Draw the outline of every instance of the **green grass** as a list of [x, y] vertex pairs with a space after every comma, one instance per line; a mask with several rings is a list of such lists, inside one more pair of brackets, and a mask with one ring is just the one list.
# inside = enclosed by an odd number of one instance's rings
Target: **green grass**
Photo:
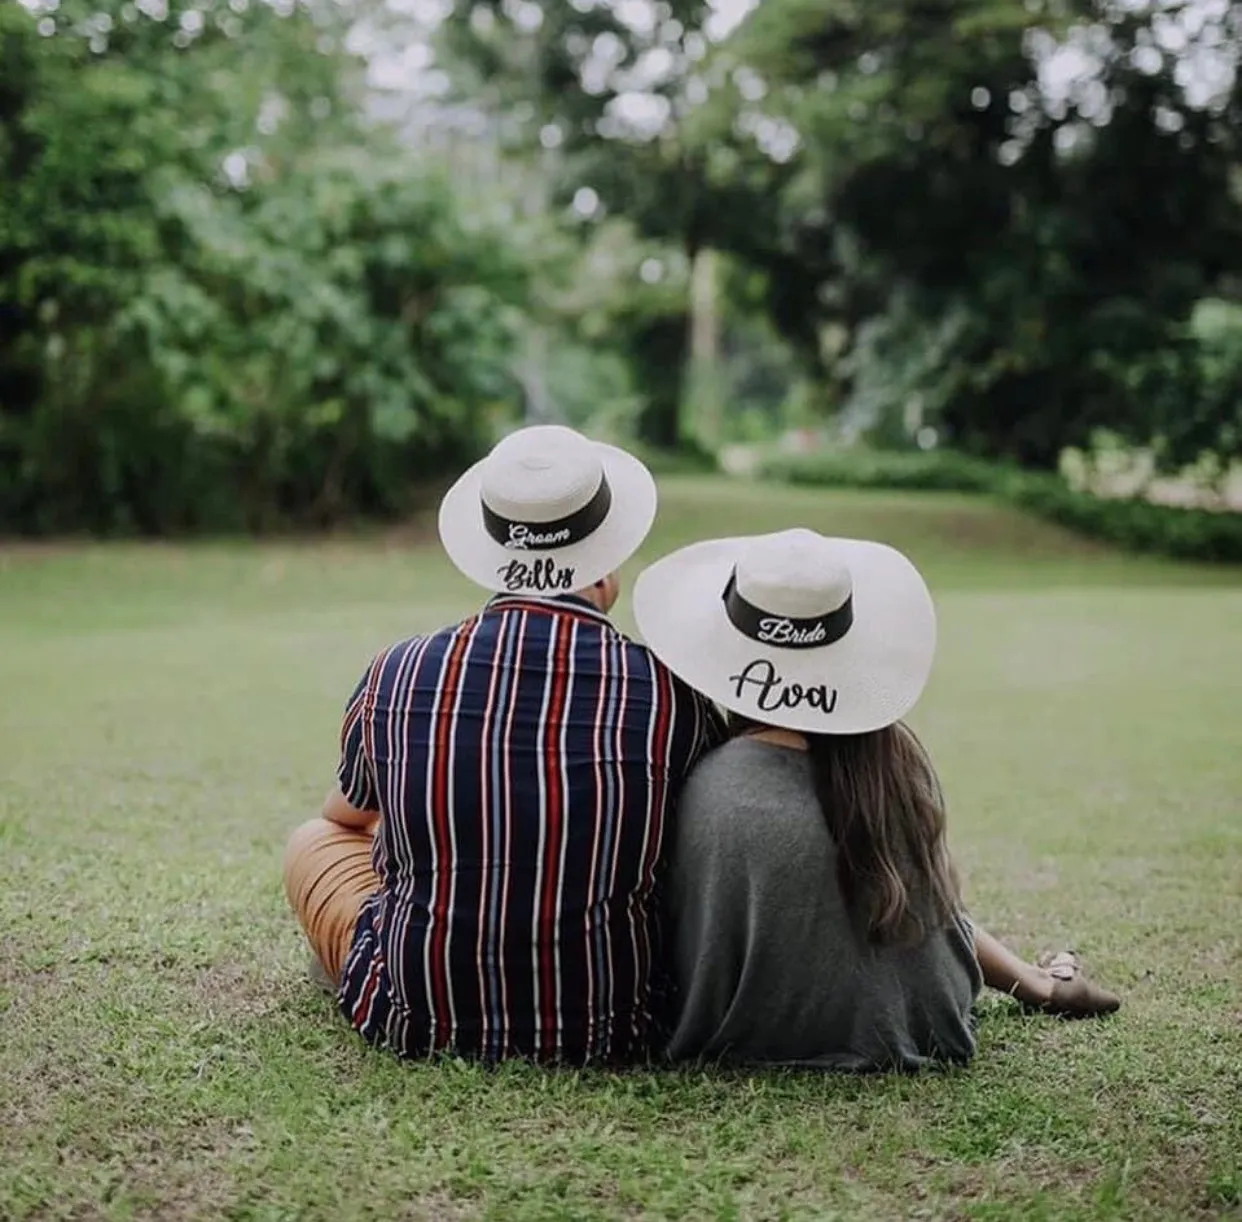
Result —
[[363, 1048], [304, 977], [305, 952], [280, 890], [279, 859], [287, 830], [316, 809], [332, 773], [340, 705], [371, 652], [397, 635], [438, 626], [478, 601], [428, 542], [407, 534], [310, 544], [0, 548], [0, 1218], [450, 1219], [759, 1218], [1176, 1219], [1238, 1215], [1242, 1198], [1242, 744], [1242, 582], [1238, 570], [1202, 570], [1122, 557], [996, 508], [956, 497], [814, 492], [683, 477], [665, 481], [662, 519], [646, 555], [700, 536], [796, 524], [884, 538], [909, 551], [931, 579], [941, 614], [942, 652], [916, 724], [929, 741], [951, 798], [951, 833], [975, 914], [1024, 953], [1072, 944], [1127, 1001], [1116, 1021], [1078, 1025], [1019, 1017], [1003, 998], [982, 1003], [980, 1056], [969, 1071], [902, 1080], [779, 1074], [581, 1074], [402, 1064]]

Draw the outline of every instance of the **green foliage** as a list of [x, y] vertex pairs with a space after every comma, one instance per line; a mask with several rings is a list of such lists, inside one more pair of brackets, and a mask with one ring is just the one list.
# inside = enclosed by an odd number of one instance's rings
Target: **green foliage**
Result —
[[[688, 289], [689, 269], [687, 260], [677, 252], [668, 252], [654, 242], [632, 241], [611, 246], [613, 269], [608, 298], [595, 306], [594, 317], [586, 323], [587, 330], [625, 357], [640, 405], [632, 431], [639, 441], [651, 447], [673, 450], [682, 445], [681, 410], [685, 392], [685, 373], [689, 342]], [[658, 276], [650, 282], [642, 273], [647, 263], [658, 268]]]
[[[624, 216], [650, 248], [661, 242], [666, 260], [688, 265], [704, 245], [720, 200], [705, 181], [701, 154], [684, 149], [670, 120], [685, 106], [680, 94], [684, 71], [707, 45], [701, 29], [712, 10], [706, 0], [673, 0], [650, 12], [651, 22], [607, 4], [530, 3], [522, 7], [498, 0], [456, 0], [442, 31], [442, 51], [468, 81], [464, 91], [473, 104], [485, 100], [501, 111], [502, 140], [509, 149], [539, 150], [546, 142], [556, 150], [550, 158], [540, 151], [551, 206], [566, 210], [578, 189], [587, 184], [599, 200], [598, 214], [578, 219], [589, 264], [593, 226], [610, 216]], [[615, 293], [606, 310], [609, 325], [601, 338], [626, 358], [633, 390], [641, 402], [633, 427], [641, 442], [661, 449], [682, 445], [689, 323], [686, 279], [675, 273], [655, 286], [608, 277]], [[633, 88], [629, 78], [661, 57], [670, 67], [644, 86], [655, 121], [648, 125], [629, 123], [617, 106]], [[609, 68], [599, 76], [600, 54]]]
[[508, 369], [514, 303], [523, 296], [524, 272], [504, 241], [464, 227], [456, 200], [441, 182], [412, 170], [385, 132], [362, 124], [350, 95], [359, 66], [338, 49], [356, 8], [296, 8], [283, 18], [265, 4], [239, 15], [174, 5], [166, 25], [112, 0], [100, 5], [64, 4], [51, 16], [0, 10], [3, 59], [17, 68], [0, 94], [0, 164], [8, 186], [0, 210], [0, 530], [29, 532], [253, 529], [403, 509], [414, 483], [472, 457], [490, 410], [517, 397]]
[[[900, 0], [863, 5], [834, 0], [770, 0], [715, 55], [712, 96], [689, 128], [692, 147], [704, 150], [721, 183], [742, 181], [769, 202], [745, 211], [748, 230], [739, 234], [729, 220], [708, 238], [768, 268], [773, 283], [772, 314], [787, 335], [821, 362], [823, 378], [837, 382], [848, 416], [864, 421], [899, 418], [915, 393], [924, 400], [925, 414], [958, 449], [1053, 468], [1060, 450], [1107, 424], [1142, 445], [1160, 439], [1164, 461], [1183, 462], [1205, 445], [1237, 447], [1233, 429], [1220, 428], [1220, 400], [1200, 393], [1200, 352], [1185, 330], [1196, 301], [1220, 289], [1241, 268], [1242, 202], [1234, 188], [1242, 103], [1237, 77], [1207, 102], [1184, 89], [1192, 54], [1215, 55], [1241, 32], [1242, 7], [1202, 15], [1184, 54], [1169, 53], [1179, 15], [1092, 3], [1017, 6], [1000, 0], [952, 0], [932, 6]], [[1098, 66], [1060, 97], [1047, 96], [1036, 61], [1069, 38]]]
[[630, 370], [623, 356], [611, 348], [596, 348], [586, 343], [560, 340], [559, 336], [546, 355], [546, 378], [549, 397], [567, 424], [595, 435], [623, 440], [632, 437], [641, 402], [633, 388]]
[[996, 492], [1011, 503], [1045, 519], [1131, 551], [1165, 555], [1179, 559], [1219, 563], [1242, 563], [1242, 513], [1160, 505], [1138, 498], [1107, 498], [1072, 489], [1056, 475], [1036, 473], [1012, 473], [1000, 479]]
[[[140, 298], [125, 313], [177, 402], [184, 404], [198, 434], [222, 439], [257, 463], [259, 504], [286, 511], [302, 504], [327, 520], [356, 507], [380, 513], [398, 510], [409, 479], [467, 457], [487, 406], [512, 395], [506, 363], [511, 327], [500, 300], [520, 285], [519, 273], [498, 243], [457, 227], [452, 197], [443, 190], [351, 152], [313, 160], [247, 207], [204, 190], [185, 191], [169, 203], [192, 242], [193, 262]], [[205, 332], [211, 361], [191, 359]], [[198, 299], [205, 312], [183, 308]]]
[[503, 112], [503, 138], [509, 147], [539, 149], [552, 128], [557, 157], [546, 165], [553, 199], [566, 203], [583, 180], [590, 182], [607, 210], [628, 215], [645, 235], [684, 240], [694, 233], [711, 201], [694, 187], [698, 178], [675, 141], [655, 139], [659, 129], [630, 124], [616, 111], [617, 100], [633, 89], [633, 76], [641, 61], [660, 57], [670, 68], [644, 84], [656, 112], [670, 118], [679, 106], [683, 71], [706, 44], [701, 28], [712, 10], [707, 0], [668, 0], [646, 16], [609, 4], [528, 3], [524, 9], [506, 0], [453, 0], [440, 39], [448, 61], [466, 70], [470, 86]]
[[[399, 46], [405, 17], [377, 0], [282, 0], [245, 4], [166, 0], [25, 0], [0, 6], [0, 531], [163, 530], [330, 520], [355, 512], [397, 512], [419, 475], [460, 463], [523, 393], [510, 369], [519, 310], [547, 341], [534, 378], [566, 416], [667, 449], [705, 426], [710, 441], [762, 438], [790, 419], [794, 398], [878, 446], [906, 446], [921, 425], [959, 452], [1050, 470], [1063, 450], [1109, 428], [1168, 467], [1242, 450], [1242, 195], [1242, 74], [1191, 72], [1203, 57], [1227, 60], [1242, 37], [1242, 8], [955, 0], [765, 0], [727, 38], [713, 32], [722, 14], [704, 0], [648, 6], [454, 0], [437, 46], [458, 107], [492, 134], [466, 151], [476, 177], [467, 199], [456, 198], [427, 167], [433, 157], [452, 174], [457, 146], [422, 161], [364, 114], [363, 64], [343, 48], [360, 22]], [[716, 362], [688, 376], [690, 271], [703, 250], [724, 253], [718, 320]], [[1097, 66], [1052, 96], [1039, 61], [1067, 44]], [[484, 215], [507, 224], [503, 240], [480, 229]], [[599, 207], [568, 207], [588, 187]]]
[[792, 484], [836, 488], [866, 488], [931, 491], [990, 492], [996, 487], [997, 470], [992, 464], [952, 451], [892, 451], [852, 449], [807, 454], [779, 455], [768, 459], [761, 468], [765, 477]]
[[952, 451], [904, 452], [848, 450], [768, 459], [761, 470], [765, 477], [793, 484], [831, 488], [862, 488], [985, 493], [1073, 530], [1132, 551], [1159, 554], [1185, 560], [1242, 564], [1242, 513], [1160, 505], [1135, 497], [1104, 497], [1072, 488], [1056, 474], [1028, 472], [1000, 466]]
[[[891, 444], [902, 438], [910, 409], [959, 450], [1052, 470], [1063, 447], [1083, 444], [1100, 426], [1113, 428], [1175, 466], [1208, 449], [1235, 454], [1242, 443], [1227, 375], [1205, 376], [1223, 360], [1189, 322], [1198, 301], [1234, 293], [1242, 266], [1242, 200], [1236, 191], [1242, 92], [1228, 49], [1242, 37], [1242, 7], [1116, 6], [1089, 0], [1016, 5], [1006, 0], [876, 0], [765, 0], [733, 34], [713, 45], [705, 4], [670, 4], [649, 28], [620, 6], [462, 2], [455, 5], [446, 42], [504, 110], [506, 138], [519, 146], [552, 145], [553, 199], [564, 204], [583, 185], [597, 193], [605, 215], [625, 214], [645, 237], [672, 244], [690, 259], [703, 247], [731, 253], [762, 282], [761, 306], [817, 386], [815, 399]], [[677, 437], [685, 331], [677, 317], [644, 315], [617, 340], [649, 405], [643, 435], [666, 443]], [[1078, 76], [1051, 87], [1040, 62], [1066, 46], [1078, 54]], [[625, 120], [635, 92], [646, 94], [646, 126]]]
[[1206, 299], [1197, 303], [1190, 321], [1189, 332], [1197, 356], [1199, 395], [1180, 404], [1180, 410], [1171, 413], [1167, 428], [1177, 452], [1188, 453], [1203, 450], [1219, 455], [1235, 455], [1242, 452], [1242, 303], [1218, 299]]
[[639, 457], [656, 476], [697, 475], [715, 473], [718, 469], [716, 456], [687, 439], [674, 448], [650, 446], [641, 443], [629, 443], [628, 448]]

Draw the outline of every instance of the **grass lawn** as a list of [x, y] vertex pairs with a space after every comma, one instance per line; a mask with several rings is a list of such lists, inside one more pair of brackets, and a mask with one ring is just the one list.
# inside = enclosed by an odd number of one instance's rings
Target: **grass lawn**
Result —
[[1242, 1182], [1242, 574], [1124, 558], [993, 506], [955, 497], [818, 492], [684, 478], [665, 480], [662, 519], [646, 555], [700, 536], [797, 524], [882, 538], [906, 549], [926, 571], [939, 601], [942, 646], [932, 684], [916, 715], [951, 796], [950, 829], [974, 914], [1025, 953], [1072, 945], [1127, 1002], [1117, 1020], [1087, 1025], [1023, 1018], [1001, 997], [981, 1003], [980, 1054], [969, 1071], [911, 1079], [651, 1072], [611, 1075], [405, 1064], [365, 1049], [303, 975], [307, 956], [280, 889], [280, 856], [287, 830], [317, 808], [333, 772], [338, 717], [351, 685], [378, 646], [466, 613], [478, 597], [418, 533], [315, 544], [0, 548], [0, 1205], [0, 1218], [455, 1219], [1201, 1218], [1239, 1215]]

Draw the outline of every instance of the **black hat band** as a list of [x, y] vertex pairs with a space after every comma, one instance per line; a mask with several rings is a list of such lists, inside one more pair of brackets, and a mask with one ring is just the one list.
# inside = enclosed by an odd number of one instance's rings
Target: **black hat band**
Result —
[[728, 617], [735, 627], [747, 637], [762, 644], [779, 648], [798, 649], [820, 648], [840, 640], [850, 629], [854, 621], [852, 593], [840, 607], [821, 616], [801, 618], [778, 615], [758, 607], [748, 601], [737, 591], [735, 569], [722, 595]]
[[562, 518], [543, 522], [529, 522], [507, 518], [497, 513], [481, 500], [483, 522], [488, 534], [501, 545], [512, 550], [547, 551], [567, 547], [582, 541], [591, 535], [604, 521], [611, 507], [612, 495], [608, 480], [604, 474], [598, 489], [589, 501], [579, 509]]

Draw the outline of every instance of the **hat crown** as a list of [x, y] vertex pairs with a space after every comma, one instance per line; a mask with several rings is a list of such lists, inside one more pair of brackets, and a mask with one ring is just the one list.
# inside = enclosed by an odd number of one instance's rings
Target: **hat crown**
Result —
[[810, 530], [794, 529], [752, 540], [737, 560], [735, 581], [738, 594], [753, 606], [773, 615], [793, 619], [810, 619], [827, 615], [843, 606], [852, 596], [852, 576], [829, 540]]
[[576, 431], [556, 424], [523, 428], [500, 440], [480, 466], [480, 496], [485, 505], [497, 514], [512, 520], [535, 523], [557, 521], [583, 508], [599, 489], [604, 476], [603, 462], [596, 446]]

